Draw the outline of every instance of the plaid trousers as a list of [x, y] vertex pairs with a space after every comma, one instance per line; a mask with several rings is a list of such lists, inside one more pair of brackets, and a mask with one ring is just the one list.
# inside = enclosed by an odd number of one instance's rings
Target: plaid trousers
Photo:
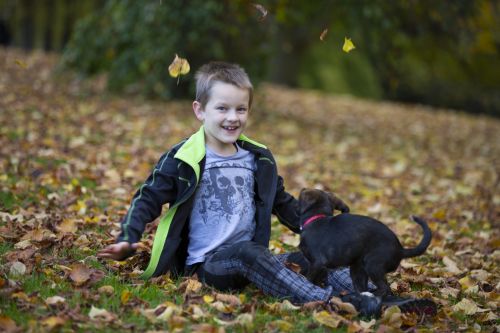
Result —
[[220, 290], [239, 290], [251, 282], [266, 294], [280, 298], [287, 299], [295, 303], [304, 303], [312, 301], [328, 301], [330, 297], [343, 291], [352, 292], [354, 290], [348, 269], [329, 270], [324, 289], [312, 283], [301, 274], [294, 272], [285, 265], [286, 261], [298, 264], [307, 270], [308, 262], [300, 252], [273, 255], [266, 247], [251, 241], [237, 243], [217, 252], [209, 254], [204, 263], [194, 265], [186, 267], [186, 274], [197, 274], [199, 279], [204, 283]]

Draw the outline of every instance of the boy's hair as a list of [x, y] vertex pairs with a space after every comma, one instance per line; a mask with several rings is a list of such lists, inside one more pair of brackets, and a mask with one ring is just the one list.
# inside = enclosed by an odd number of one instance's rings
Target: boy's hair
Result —
[[196, 100], [205, 108], [210, 96], [210, 90], [214, 83], [214, 82], [218, 81], [234, 85], [242, 89], [248, 89], [249, 93], [249, 109], [251, 105], [253, 97], [253, 87], [247, 74], [243, 68], [238, 65], [219, 61], [217, 62], [211, 62], [204, 65], [197, 71], [195, 76], [196, 82]]

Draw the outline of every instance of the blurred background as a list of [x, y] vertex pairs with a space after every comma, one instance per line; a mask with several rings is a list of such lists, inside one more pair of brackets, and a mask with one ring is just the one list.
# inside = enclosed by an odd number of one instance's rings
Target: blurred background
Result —
[[[382, 0], [336, 0], [322, 1], [262, 0], [257, 2], [230, 0], [106, 0], [0, 0], [0, 43], [2, 47], [17, 47], [27, 51], [37, 49], [61, 54], [60, 69], [74, 69], [83, 76], [104, 75], [111, 91], [139, 94], [152, 98], [193, 98], [193, 73], [202, 64], [211, 60], [222, 60], [239, 63], [246, 68], [255, 84], [266, 81], [293, 87], [299, 87], [378, 100], [390, 100], [425, 104], [500, 117], [500, 0], [456, 0], [452, 1]], [[167, 70], [176, 53], [191, 63], [191, 72], [178, 82], [169, 77]], [[342, 51], [345, 36], [351, 38], [356, 48], [348, 54]]]

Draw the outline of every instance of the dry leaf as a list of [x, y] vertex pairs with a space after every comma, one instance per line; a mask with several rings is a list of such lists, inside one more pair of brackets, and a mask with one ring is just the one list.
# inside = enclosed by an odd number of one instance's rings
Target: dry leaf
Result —
[[476, 303], [469, 299], [465, 298], [464, 297], [461, 301], [453, 306], [453, 310], [458, 312], [458, 311], [462, 312], [467, 315], [473, 315], [479, 312], [486, 312], [490, 310], [479, 308]]
[[458, 267], [456, 263], [448, 257], [446, 255], [443, 259], [443, 262], [446, 267], [446, 269], [450, 272], [454, 274], [459, 274], [462, 272]]
[[12, 276], [16, 277], [24, 275], [26, 272], [26, 265], [21, 262], [17, 261], [11, 265], [11, 266], [9, 271]]
[[112, 295], [114, 294], [114, 289], [113, 287], [109, 285], [105, 285], [98, 288], [98, 292], [101, 294]]
[[132, 295], [130, 291], [126, 290], [123, 290], [121, 294], [120, 301], [121, 299], [121, 304], [124, 305], [128, 302], [131, 296]]
[[401, 310], [396, 306], [390, 306], [389, 308], [385, 309], [380, 320], [380, 323], [388, 326], [394, 328], [400, 328], [403, 322], [402, 317]]
[[315, 320], [321, 324], [327, 326], [331, 328], [338, 328], [338, 327], [344, 320], [343, 318], [338, 315], [334, 313], [329, 313], [326, 311], [322, 311], [318, 312], [314, 312], [313, 315], [314, 320]]
[[355, 47], [350, 38], [345, 37], [343, 48], [342, 48], [344, 52], [348, 53], [354, 49], [355, 49]]
[[215, 295], [215, 299], [229, 304], [232, 306], [237, 306], [241, 305], [241, 301], [238, 296], [228, 294], [224, 294], [216, 293]]
[[259, 19], [259, 21], [262, 21], [267, 17], [268, 13], [267, 9], [263, 6], [259, 4], [253, 3], [255, 4], [251, 4], [260, 12], [261, 15]]
[[16, 324], [14, 320], [11, 319], [11, 318], [4, 315], [0, 315], [0, 330], [1, 332], [10, 333], [17, 332], [19, 329]]
[[48, 306], [53, 306], [59, 304], [61, 304], [65, 302], [65, 298], [60, 296], [52, 296], [54, 297], [49, 297], [45, 300], [45, 304], [50, 305]]
[[76, 286], [80, 286], [87, 282], [90, 278], [92, 273], [92, 269], [89, 268], [84, 265], [80, 264], [76, 264], [72, 266], [71, 272], [69, 276], [70, 278]]
[[340, 298], [336, 297], [332, 297], [330, 301], [333, 304], [340, 310], [338, 311], [343, 311], [353, 315], [357, 315], [358, 313], [356, 309], [353, 304], [345, 302], [343, 302]]
[[106, 322], [110, 323], [111, 322], [115, 321], [117, 319], [116, 315], [113, 314], [104, 309], [97, 308], [93, 306], [92, 306], [90, 311], [88, 315], [91, 320]]
[[51, 331], [64, 325], [66, 321], [66, 320], [60, 317], [55, 316], [51, 316], [45, 319], [41, 322], [44, 327], [49, 331]]
[[168, 70], [171, 77], [176, 78], [180, 78], [181, 75], [186, 75], [190, 70], [190, 66], [187, 60], [188, 59], [181, 58], [176, 54], [174, 59], [170, 65], [169, 64]]
[[323, 41], [325, 40], [323, 39], [325, 39], [328, 32], [328, 29], [324, 29], [321, 34], [320, 36], [320, 40]]

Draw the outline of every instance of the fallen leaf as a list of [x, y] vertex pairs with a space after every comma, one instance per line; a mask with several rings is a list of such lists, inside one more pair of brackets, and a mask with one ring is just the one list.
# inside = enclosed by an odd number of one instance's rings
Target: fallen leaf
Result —
[[80, 286], [87, 282], [90, 278], [92, 273], [92, 269], [89, 268], [84, 265], [80, 264], [76, 264], [72, 266], [70, 275], [69, 276], [70, 278], [76, 286]]
[[390, 306], [384, 311], [380, 320], [380, 323], [388, 326], [394, 328], [400, 328], [403, 322], [402, 317], [401, 310], [396, 306]]
[[104, 309], [97, 308], [93, 306], [92, 306], [90, 311], [88, 315], [91, 320], [98, 321], [106, 322], [108, 323], [113, 322], [118, 318], [112, 313], [111, 313]]
[[233, 306], [237, 306], [241, 305], [241, 301], [238, 296], [227, 294], [216, 293], [215, 295], [215, 299], [229, 304]]
[[26, 265], [21, 262], [17, 261], [11, 265], [11, 266], [9, 271], [11, 276], [17, 277], [20, 276], [24, 275], [26, 272]]
[[313, 312], [313, 316], [314, 320], [315, 320], [321, 324], [331, 328], [338, 328], [338, 326], [345, 320], [338, 315], [334, 313], [329, 313], [326, 311], [321, 311], [319, 312]]
[[330, 301], [333, 304], [337, 307], [339, 311], [343, 311], [353, 315], [357, 315], [358, 313], [356, 309], [353, 304], [345, 302], [343, 302], [340, 298], [336, 297], [332, 297]]
[[98, 292], [102, 294], [111, 295], [115, 294], [114, 293], [114, 289], [113, 287], [109, 285], [105, 285], [98, 288]]
[[454, 274], [459, 274], [463, 271], [461, 270], [460, 270], [455, 262], [448, 257], [446, 255], [442, 260], [448, 271]]
[[42, 325], [43, 326], [49, 331], [55, 330], [55, 329], [60, 327], [64, 325], [66, 321], [66, 320], [60, 317], [56, 316], [51, 316], [41, 321]]
[[125, 305], [129, 300], [131, 296], [132, 295], [130, 291], [126, 290], [123, 290], [120, 297], [121, 303], [123, 305]]
[[342, 48], [344, 52], [348, 53], [354, 49], [355, 49], [355, 47], [350, 38], [345, 37], [343, 48]]
[[10, 333], [17, 332], [19, 329], [16, 324], [14, 320], [13, 320], [9, 317], [4, 315], [0, 315], [0, 330], [1, 332]]
[[467, 315], [473, 315], [479, 312], [486, 312], [490, 310], [479, 308], [476, 303], [470, 299], [464, 298], [461, 301], [453, 306], [453, 310], [458, 312], [458, 311], [462, 312]]

